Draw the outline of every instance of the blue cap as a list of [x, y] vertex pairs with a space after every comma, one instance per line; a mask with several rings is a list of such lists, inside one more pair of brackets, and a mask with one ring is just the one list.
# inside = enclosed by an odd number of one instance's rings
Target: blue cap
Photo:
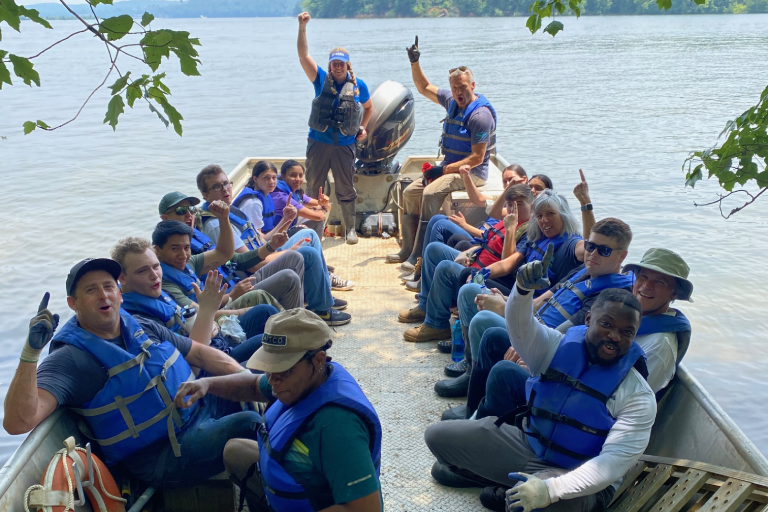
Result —
[[347, 52], [343, 51], [334, 51], [329, 54], [329, 62], [336, 60], [344, 62], [349, 62], [349, 55]]

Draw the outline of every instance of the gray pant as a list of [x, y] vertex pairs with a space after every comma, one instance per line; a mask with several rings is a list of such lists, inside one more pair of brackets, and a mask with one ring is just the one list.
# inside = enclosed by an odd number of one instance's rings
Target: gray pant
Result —
[[301, 254], [295, 251], [284, 251], [279, 257], [268, 263], [252, 275], [255, 279], [254, 288], [268, 292], [286, 309], [300, 308], [304, 306], [303, 282], [304, 272], [304, 260]]
[[[319, 188], [324, 186], [329, 170], [333, 173], [335, 193], [338, 203], [354, 202], [357, 196], [354, 186], [354, 178], [355, 144], [344, 146], [336, 146], [318, 142], [312, 139], [308, 139], [306, 155], [306, 164], [307, 196], [317, 199]], [[326, 196], [328, 191], [324, 190]]]
[[[428, 221], [439, 212], [446, 198], [453, 191], [465, 190], [464, 182], [458, 173], [444, 175], [424, 187], [421, 177], [416, 179], [403, 191], [404, 214], [414, 215], [420, 214], [421, 221]], [[486, 182], [471, 173], [471, 180], [477, 186], [483, 186]]]
[[[514, 482], [507, 477], [510, 472], [525, 472], [543, 479], [560, 476], [570, 471], [539, 460], [530, 447], [526, 435], [516, 427], [505, 424], [500, 427], [495, 426], [496, 417], [489, 417], [479, 420], [461, 420], [445, 421], [429, 426], [425, 433], [426, 444], [438, 461], [446, 465], [458, 467], [505, 486], [511, 487]], [[559, 501], [542, 510], [549, 512], [598, 512], [605, 509], [613, 496], [614, 488], [610, 486], [597, 494]]]

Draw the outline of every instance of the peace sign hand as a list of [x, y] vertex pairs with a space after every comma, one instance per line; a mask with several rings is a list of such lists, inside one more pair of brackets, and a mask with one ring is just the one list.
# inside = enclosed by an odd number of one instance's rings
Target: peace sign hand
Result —
[[548, 270], [553, 257], [554, 245], [550, 243], [547, 247], [544, 257], [541, 261], [533, 261], [522, 266], [518, 271], [516, 278], [517, 286], [521, 289], [530, 291], [533, 290], [547, 290], [551, 285], [548, 276]]
[[415, 43], [410, 47], [406, 49], [409, 59], [411, 63], [417, 63], [420, 57], [420, 52], [418, 46], [418, 35], [415, 38]]
[[576, 186], [573, 191], [575, 196], [582, 206], [591, 203], [588, 185], [583, 172], [580, 168], [579, 171], [581, 181]]
[[512, 230], [516, 229], [518, 222], [518, 213], [517, 202], [514, 202], [512, 209], [504, 218], [504, 222], [505, 232], [509, 234], [513, 234]]

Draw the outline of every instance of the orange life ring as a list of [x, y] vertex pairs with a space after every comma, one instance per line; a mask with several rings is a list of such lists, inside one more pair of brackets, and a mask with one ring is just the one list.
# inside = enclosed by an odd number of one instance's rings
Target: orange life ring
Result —
[[65, 447], [57, 452], [51, 460], [41, 479], [40, 485], [32, 485], [24, 494], [24, 507], [26, 512], [33, 508], [41, 512], [74, 512], [76, 490], [80, 500], [84, 499], [78, 489], [82, 489], [95, 512], [125, 512], [126, 500], [121, 497], [120, 491], [114, 479], [104, 463], [95, 455], [91, 454], [89, 462], [89, 450], [76, 446], [74, 438], [69, 436], [64, 442]]

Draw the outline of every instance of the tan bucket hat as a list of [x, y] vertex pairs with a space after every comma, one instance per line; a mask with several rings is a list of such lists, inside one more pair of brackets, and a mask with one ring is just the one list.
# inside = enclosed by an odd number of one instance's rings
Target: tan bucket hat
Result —
[[270, 373], [280, 373], [288, 370], [292, 367], [309, 351], [321, 348], [331, 339], [331, 331], [327, 324], [316, 314], [303, 308], [297, 308], [278, 313], [272, 316], [267, 320], [261, 346], [251, 357], [246, 364], [247, 368]]
[[651, 248], [646, 251], [640, 263], [628, 264], [624, 266], [624, 271], [631, 271], [635, 274], [639, 268], [644, 268], [662, 273], [675, 278], [681, 286], [682, 292], [677, 298], [679, 300], [686, 300], [693, 303], [691, 296], [693, 291], [693, 284], [687, 279], [690, 271], [689, 267], [680, 255], [670, 250], [659, 248]]

